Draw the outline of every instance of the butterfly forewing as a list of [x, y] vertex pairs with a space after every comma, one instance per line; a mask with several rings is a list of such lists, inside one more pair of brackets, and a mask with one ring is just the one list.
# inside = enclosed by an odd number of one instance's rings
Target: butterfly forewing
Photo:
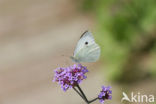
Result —
[[87, 45], [95, 43], [94, 39], [91, 33], [87, 31], [86, 31], [81, 37], [77, 44], [77, 45], [74, 52], [74, 56], [83, 48], [87, 47], [85, 46]]
[[94, 62], [98, 60], [100, 55], [100, 46], [99, 48], [98, 44], [96, 44], [92, 35], [91, 32], [86, 31], [81, 37], [77, 44], [77, 45], [75, 49], [73, 58], [75, 61], [76, 62]]

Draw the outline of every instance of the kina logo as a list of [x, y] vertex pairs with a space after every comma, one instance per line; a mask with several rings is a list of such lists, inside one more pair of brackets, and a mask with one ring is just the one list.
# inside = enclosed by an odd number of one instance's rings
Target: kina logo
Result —
[[151, 94], [149, 95], [142, 94], [139, 92], [136, 94], [133, 93], [135, 92], [131, 92], [131, 96], [129, 98], [128, 96], [125, 92], [121, 93], [123, 94], [123, 96], [121, 100], [121, 102], [126, 101], [131, 102], [135, 102], [144, 103], [142, 102], [151, 103], [152, 102], [153, 103], [155, 99], [154, 97], [155, 96]]

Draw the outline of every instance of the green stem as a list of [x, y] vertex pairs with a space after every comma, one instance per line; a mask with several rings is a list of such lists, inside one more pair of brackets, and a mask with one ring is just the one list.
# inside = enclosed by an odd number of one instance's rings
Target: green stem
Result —
[[76, 91], [81, 98], [86, 102], [86, 100], [80, 92], [74, 87], [73, 86], [74, 91]]
[[[86, 103], [86, 104], [89, 104], [97, 100], [97, 99], [100, 99], [98, 97], [93, 99], [93, 100], [90, 100], [89, 102], [85, 94], [84, 93], [83, 91], [79, 85], [76, 86], [78, 88], [78, 90], [74, 86], [73, 88]], [[79, 91], [78, 90], [79, 90]], [[79, 92], [80, 91], [80, 92]]]
[[85, 99], [87, 103], [88, 104], [89, 104], [88, 100], [86, 96], [78, 84], [77, 87]]
[[89, 104], [97, 100], [98, 99], [100, 99], [98, 97], [94, 99], [90, 101], [89, 100]]

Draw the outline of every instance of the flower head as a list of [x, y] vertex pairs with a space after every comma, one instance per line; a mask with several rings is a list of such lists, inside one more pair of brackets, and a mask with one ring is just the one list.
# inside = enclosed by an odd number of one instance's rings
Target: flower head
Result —
[[89, 72], [88, 71], [86, 67], [81, 65], [81, 64], [76, 65], [75, 63], [74, 65], [69, 67], [63, 68], [58, 68], [54, 71], [55, 73], [53, 81], [56, 82], [58, 82], [61, 86], [61, 88], [65, 91], [68, 89], [73, 87], [81, 83], [83, 79], [84, 79], [88, 78], [85, 76], [85, 73]]
[[111, 100], [112, 98], [112, 94], [111, 96], [112, 92], [110, 89], [112, 87], [108, 86], [109, 87], [102, 86], [102, 90], [98, 96], [98, 97], [100, 101], [100, 103], [102, 103], [103, 104], [105, 100], [108, 100], [106, 99]]

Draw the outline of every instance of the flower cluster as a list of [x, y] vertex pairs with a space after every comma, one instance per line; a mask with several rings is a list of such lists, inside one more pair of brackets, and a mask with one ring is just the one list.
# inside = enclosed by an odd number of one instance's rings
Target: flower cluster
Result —
[[61, 88], [65, 91], [69, 89], [70, 88], [72, 88], [77, 85], [81, 83], [82, 80], [87, 78], [85, 75], [85, 73], [89, 72], [88, 71], [86, 67], [81, 65], [81, 64], [76, 65], [75, 63], [74, 65], [69, 67], [63, 68], [58, 68], [54, 71], [55, 73], [53, 81], [56, 82], [58, 82], [61, 86]]
[[100, 103], [102, 103], [103, 104], [105, 100], [111, 100], [112, 98], [112, 94], [111, 96], [112, 92], [110, 89], [112, 87], [108, 86], [109, 87], [102, 86], [102, 90], [98, 96], [98, 97], [100, 101]]

